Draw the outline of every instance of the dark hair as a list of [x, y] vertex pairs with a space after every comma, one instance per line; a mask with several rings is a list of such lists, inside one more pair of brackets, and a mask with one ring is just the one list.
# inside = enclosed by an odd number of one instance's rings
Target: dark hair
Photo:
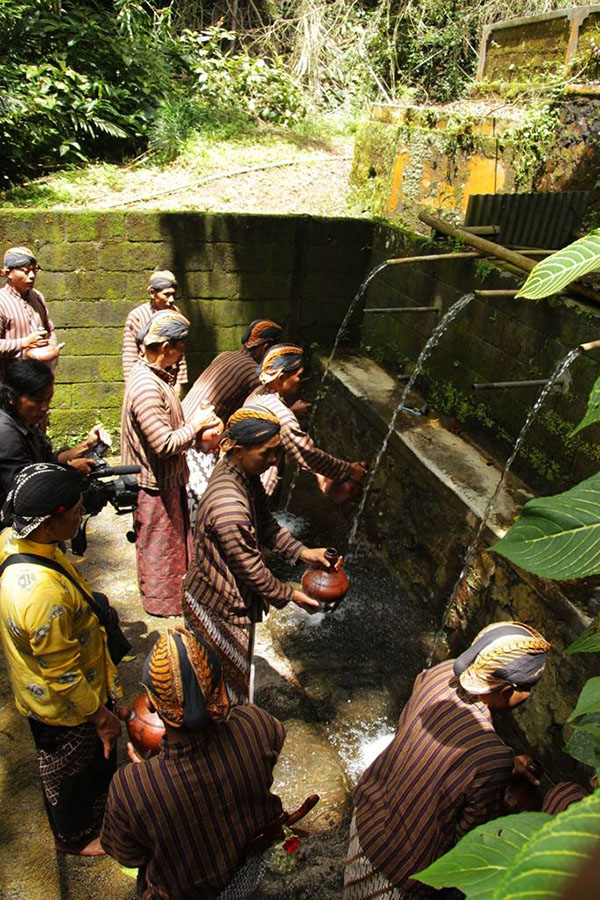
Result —
[[36, 396], [54, 384], [54, 376], [47, 364], [35, 359], [19, 359], [12, 363], [6, 372], [3, 381], [0, 385], [0, 405], [4, 410], [9, 411], [18, 397], [23, 395]]

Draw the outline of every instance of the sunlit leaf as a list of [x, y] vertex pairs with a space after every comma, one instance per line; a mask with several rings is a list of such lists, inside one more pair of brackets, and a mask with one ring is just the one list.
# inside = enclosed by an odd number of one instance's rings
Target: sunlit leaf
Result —
[[501, 540], [490, 548], [525, 570], [546, 578], [561, 580], [583, 578], [600, 572], [600, 472], [563, 493], [545, 498], [536, 498], [526, 503], [518, 520]]
[[583, 717], [581, 724], [577, 725], [565, 746], [566, 752], [575, 759], [598, 770], [600, 766], [600, 713], [593, 713]]
[[579, 635], [565, 651], [568, 656], [576, 653], [600, 652], [600, 622], [597, 617], [592, 624]]
[[531, 272], [517, 296], [529, 299], [540, 299], [557, 293], [569, 284], [586, 274], [600, 268], [600, 229], [596, 229], [589, 234], [546, 258], [538, 263]]
[[587, 680], [580, 694], [575, 708], [569, 717], [568, 722], [585, 714], [600, 712], [600, 677], [594, 677]]
[[600, 376], [592, 388], [591, 392], [588, 399], [588, 405], [587, 410], [583, 418], [573, 431], [572, 436], [590, 425], [600, 421]]

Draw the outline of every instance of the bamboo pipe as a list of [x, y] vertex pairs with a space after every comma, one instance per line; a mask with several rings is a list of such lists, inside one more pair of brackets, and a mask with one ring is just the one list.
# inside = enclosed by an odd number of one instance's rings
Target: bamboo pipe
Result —
[[503, 260], [527, 272], [531, 271], [536, 266], [534, 262], [521, 254], [505, 248], [498, 244], [473, 234], [434, 217], [424, 211], [420, 211], [419, 218], [422, 222], [439, 232], [453, 237], [478, 250], [480, 254], [491, 255]]
[[593, 350], [600, 349], [600, 340], [594, 340], [596, 341], [587, 342], [579, 345], [579, 349], [584, 352], [588, 352]]
[[518, 292], [517, 289], [498, 290], [494, 289], [478, 289], [474, 291], [475, 296], [482, 298], [507, 297], [515, 297]]
[[469, 259], [482, 257], [479, 252], [455, 252], [453, 253], [448, 253], [396, 258], [392, 258], [385, 261], [387, 265], [396, 265], [416, 262], [433, 261], [444, 259]]

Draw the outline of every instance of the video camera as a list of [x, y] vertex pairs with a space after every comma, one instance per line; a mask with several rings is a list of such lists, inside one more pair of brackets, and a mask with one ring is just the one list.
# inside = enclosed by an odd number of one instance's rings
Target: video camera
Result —
[[[82, 498], [84, 511], [88, 518], [85, 518], [79, 531], [71, 541], [72, 552], [82, 557], [87, 547], [86, 525], [89, 517], [97, 515], [110, 502], [118, 515], [133, 514], [136, 508], [139, 487], [135, 475], [141, 471], [140, 466], [108, 466], [103, 457], [108, 449], [108, 445], [100, 441], [88, 455], [95, 460], [95, 466], [86, 477], [82, 492]], [[127, 531], [126, 537], [131, 542], [135, 542], [136, 537], [135, 530]], [[103, 479], [113, 479], [108, 482]]]

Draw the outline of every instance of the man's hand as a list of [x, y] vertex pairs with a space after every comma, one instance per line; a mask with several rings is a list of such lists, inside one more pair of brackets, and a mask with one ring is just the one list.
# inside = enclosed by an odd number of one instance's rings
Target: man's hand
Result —
[[129, 758], [132, 763], [137, 764], [141, 764], [143, 760], [140, 757], [137, 753], [132, 743], [127, 741], [127, 753]]
[[49, 342], [48, 338], [48, 334], [46, 330], [42, 328], [39, 328], [27, 335], [22, 341], [22, 349], [31, 349], [33, 348], [47, 346]]
[[305, 416], [310, 412], [313, 403], [299, 399], [294, 402], [290, 408], [293, 413], [299, 418], [303, 418]]
[[[310, 549], [305, 547], [301, 552], [299, 558], [308, 565], [312, 567], [317, 567], [330, 568], [330, 562], [325, 555], [328, 548], [314, 548]], [[335, 570], [339, 569], [343, 561], [341, 557], [339, 557], [335, 565]]]
[[223, 425], [222, 421], [215, 413], [213, 405], [205, 407], [199, 406], [194, 411], [188, 420], [188, 424], [192, 425], [196, 433], [207, 428]]
[[536, 786], [540, 786], [540, 779], [538, 776], [542, 774], [539, 770], [539, 764], [536, 764], [531, 756], [524, 754], [514, 756], [514, 761], [513, 776], [522, 776]]
[[350, 479], [358, 484], [362, 484], [368, 473], [367, 465], [365, 461], [357, 461], [350, 464]]
[[92, 471], [96, 464], [96, 462], [94, 459], [86, 458], [74, 458], [76, 459], [69, 460], [67, 464], [80, 471], [84, 475], [88, 474]]
[[98, 708], [95, 713], [86, 717], [94, 726], [98, 736], [103, 745], [105, 758], [108, 759], [112, 750], [115, 746], [118, 738], [121, 732], [121, 722], [107, 707], [101, 704]]
[[110, 448], [112, 445], [112, 439], [109, 433], [101, 423], [98, 423], [89, 430], [84, 442], [87, 446], [88, 451], [92, 449], [100, 442], [107, 444]]
[[304, 610], [312, 614], [319, 611], [320, 607], [319, 601], [316, 600], [310, 597], [302, 591], [298, 589], [294, 589], [293, 597], [292, 599], [294, 603]]

